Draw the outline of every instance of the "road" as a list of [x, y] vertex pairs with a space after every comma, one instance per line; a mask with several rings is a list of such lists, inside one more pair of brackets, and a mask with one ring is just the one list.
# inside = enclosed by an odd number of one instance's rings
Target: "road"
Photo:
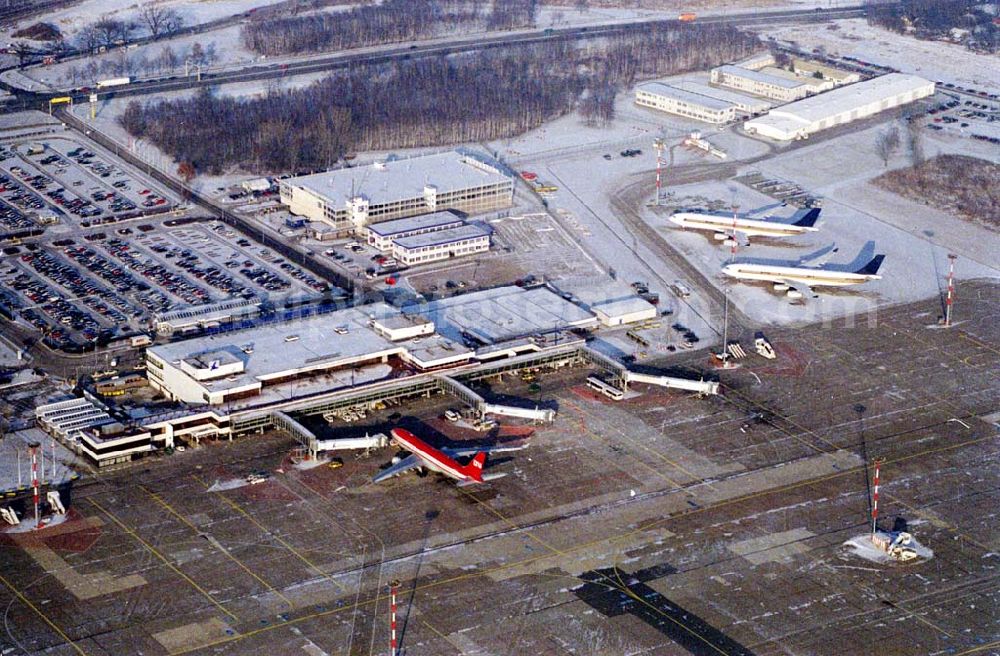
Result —
[[[574, 40], [600, 38], [646, 30], [653, 26], [669, 24], [685, 25], [674, 19], [657, 19], [640, 22], [544, 29], [524, 32], [463, 36], [427, 44], [390, 45], [361, 52], [350, 51], [313, 57], [302, 61], [251, 67], [237, 70], [203, 74], [199, 77], [172, 77], [135, 82], [126, 86], [97, 92], [100, 100], [117, 97], [137, 96], [233, 83], [264, 80], [332, 71], [360, 64], [377, 64], [423, 57], [437, 56], [553, 40]], [[778, 22], [819, 22], [837, 19], [862, 17], [864, 13], [863, 5], [837, 8], [737, 13], [699, 18], [697, 24], [763, 25]], [[41, 93], [28, 91], [0, 83], [16, 97], [0, 107], [5, 112], [45, 108], [51, 98], [69, 95], [76, 102], [87, 102], [90, 93], [67, 91]]]

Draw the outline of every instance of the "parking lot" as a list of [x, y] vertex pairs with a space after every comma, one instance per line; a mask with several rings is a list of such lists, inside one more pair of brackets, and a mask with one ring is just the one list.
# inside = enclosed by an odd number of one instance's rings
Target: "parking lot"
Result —
[[952, 91], [945, 84], [945, 88], [939, 88], [938, 97], [943, 98], [941, 103], [926, 110], [927, 126], [931, 130], [963, 136], [995, 144], [1000, 144], [1000, 105], [994, 97], [972, 97], [979, 95], [961, 91]]
[[219, 222], [193, 223], [185, 221], [169, 220], [88, 231], [78, 238], [58, 239], [45, 246], [34, 244], [6, 247], [0, 260], [0, 283], [3, 287], [3, 304], [15, 315], [41, 332], [47, 345], [62, 350], [77, 350], [121, 336], [149, 329], [156, 314], [188, 306], [204, 305], [235, 297], [275, 301], [290, 298], [302, 300], [318, 296], [328, 288], [328, 283]]
[[113, 162], [113, 158], [67, 138], [47, 136], [36, 140], [20, 140], [0, 145], [0, 226], [9, 231], [23, 230], [45, 225], [64, 223], [82, 228], [171, 209], [174, 204], [164, 193], [153, 188], [135, 173]]

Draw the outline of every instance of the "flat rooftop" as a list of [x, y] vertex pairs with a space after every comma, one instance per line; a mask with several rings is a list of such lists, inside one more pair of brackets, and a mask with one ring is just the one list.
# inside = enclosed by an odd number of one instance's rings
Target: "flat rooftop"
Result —
[[389, 221], [380, 222], [368, 225], [367, 229], [371, 232], [384, 237], [388, 237], [413, 231], [437, 227], [457, 223], [461, 224], [465, 219], [453, 213], [445, 211]]
[[772, 103], [759, 97], [740, 93], [727, 89], [709, 86], [698, 82], [684, 80], [671, 84], [676, 88], [693, 93], [714, 98], [735, 105], [753, 106], [756, 111], [762, 111], [771, 107]]
[[479, 225], [469, 224], [453, 228], [400, 238], [394, 242], [397, 246], [407, 249], [415, 249], [425, 247], [440, 246], [461, 241], [490, 235], [491, 231]]
[[494, 344], [530, 335], [578, 327], [588, 327], [598, 324], [593, 314], [565, 300], [544, 286], [526, 290], [516, 286], [506, 286], [455, 296], [405, 308], [406, 312], [419, 314], [433, 321], [439, 333], [460, 342], [465, 332], [486, 344]]
[[[260, 380], [279, 377], [283, 374], [332, 367], [340, 363], [346, 364], [369, 356], [402, 350], [401, 346], [379, 335], [368, 326], [369, 319], [396, 316], [399, 311], [383, 303], [336, 311], [328, 314], [279, 323], [266, 324], [255, 328], [180, 341], [164, 345], [151, 347], [147, 350], [169, 364], [211, 353], [215, 358], [218, 352], [223, 351], [244, 362], [246, 370], [241, 374], [213, 380], [210, 387], [214, 391], [243, 387]], [[341, 334], [333, 329], [345, 326], [348, 332]]]
[[658, 82], [650, 82], [638, 86], [639, 90], [649, 93], [667, 97], [682, 101], [687, 103], [721, 111], [731, 108], [734, 104], [729, 102], [713, 97], [690, 91], [670, 85]]
[[511, 177], [503, 174], [499, 165], [491, 162], [485, 155], [472, 156], [454, 151], [376, 163], [368, 165], [336, 170], [292, 178], [284, 182], [289, 185], [303, 188], [334, 203], [346, 203], [353, 197], [360, 195], [376, 205], [408, 198], [422, 197], [427, 184], [436, 187], [439, 194], [470, 188], [512, 181]]
[[717, 69], [724, 74], [754, 80], [763, 83], [790, 89], [797, 88], [806, 84], [804, 81], [798, 80], [788, 79], [759, 71], [743, 68], [731, 65], [723, 65]]
[[934, 83], [918, 76], [898, 73], [892, 73], [838, 88], [825, 93], [793, 102], [771, 113], [792, 116], [804, 121], [812, 122], [894, 96], [926, 89], [933, 93]]

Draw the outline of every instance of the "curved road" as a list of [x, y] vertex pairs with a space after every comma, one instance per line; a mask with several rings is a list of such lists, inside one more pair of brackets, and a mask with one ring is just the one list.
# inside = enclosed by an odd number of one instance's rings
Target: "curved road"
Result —
[[[437, 56], [553, 40], [572, 40], [598, 38], [645, 30], [655, 25], [686, 24], [673, 19], [657, 19], [631, 23], [536, 30], [525, 32], [466, 36], [430, 44], [390, 45], [362, 52], [350, 51], [314, 57], [303, 61], [252, 67], [233, 71], [203, 74], [199, 77], [174, 77], [136, 82], [129, 85], [96, 92], [100, 99], [144, 95], [240, 82], [255, 81], [336, 70], [359, 64], [376, 64], [421, 57]], [[794, 10], [761, 13], [751, 12], [699, 18], [696, 24], [766, 25], [775, 22], [816, 22], [865, 16], [863, 5], [839, 8]], [[4, 83], [0, 84], [17, 96], [2, 107], [4, 111], [45, 108], [50, 99], [68, 95], [76, 102], [88, 101], [88, 93], [70, 91], [41, 93], [23, 90]]]

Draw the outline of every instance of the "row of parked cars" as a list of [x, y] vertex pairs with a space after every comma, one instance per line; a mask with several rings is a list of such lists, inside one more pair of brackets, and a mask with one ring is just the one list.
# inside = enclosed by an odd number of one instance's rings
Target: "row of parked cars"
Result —
[[192, 305], [208, 304], [211, 299], [206, 289], [189, 281], [185, 277], [175, 273], [168, 268], [149, 257], [132, 250], [131, 246], [119, 238], [114, 238], [103, 243], [103, 247], [114, 257], [122, 261], [127, 268], [152, 281], [171, 294]]
[[204, 268], [198, 266], [200, 258], [190, 250], [160, 245], [154, 245], [150, 249], [161, 254], [170, 259], [176, 258], [173, 262], [192, 276], [229, 295], [243, 295], [248, 289], [221, 269], [215, 266], [211, 266]]
[[[17, 176], [29, 187], [40, 194], [44, 194], [54, 204], [64, 208], [69, 212], [82, 218], [89, 218], [101, 215], [103, 212], [89, 201], [76, 195], [57, 183], [50, 177], [39, 173], [34, 175], [21, 167], [15, 166], [10, 168], [13, 174]], [[45, 203], [35, 206], [34, 209], [41, 209]]]
[[36, 272], [70, 292], [76, 301], [76, 305], [84, 304], [90, 307], [116, 324], [124, 324], [127, 320], [124, 313], [129, 311], [129, 305], [121, 296], [112, 292], [81, 272], [78, 268], [47, 252], [38, 251], [22, 255], [22, 261], [27, 261]]
[[[164, 294], [143, 281], [139, 280], [119, 264], [113, 262], [102, 256], [92, 248], [84, 246], [69, 246], [64, 249], [64, 253], [74, 261], [109, 283], [117, 291], [123, 294], [127, 293], [150, 314], [165, 311], [172, 306], [171, 300]], [[143, 313], [138, 310], [132, 310], [132, 317], [140, 317]]]

